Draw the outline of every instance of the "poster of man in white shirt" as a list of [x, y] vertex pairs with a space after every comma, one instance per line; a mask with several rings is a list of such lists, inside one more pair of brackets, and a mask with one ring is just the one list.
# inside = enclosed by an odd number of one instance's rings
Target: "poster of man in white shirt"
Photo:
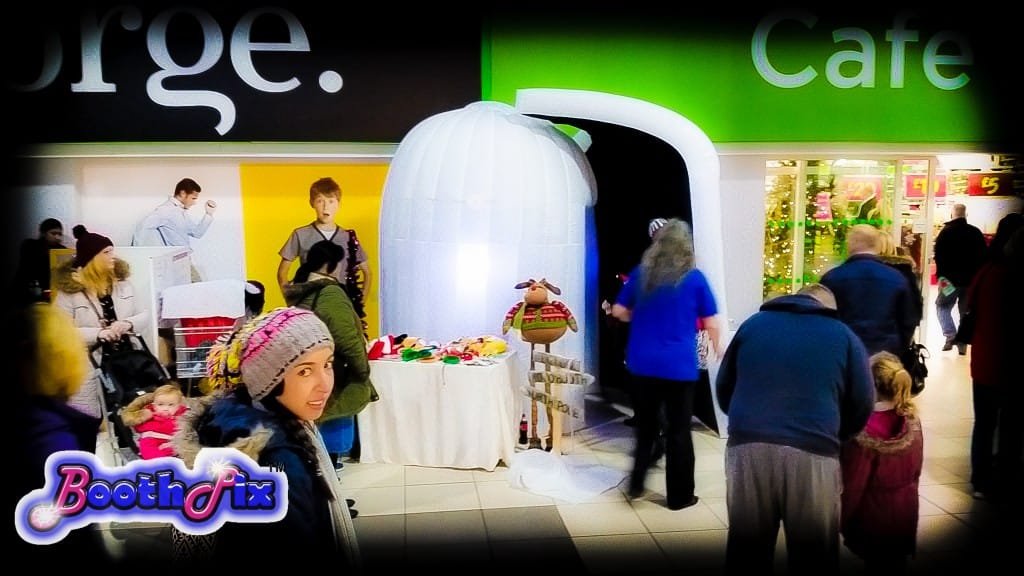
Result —
[[[198, 202], [201, 186], [192, 178], [184, 178], [177, 183], [173, 195], [142, 219], [138, 224], [132, 239], [132, 246], [175, 246], [190, 247], [190, 238], [202, 238], [212, 223], [217, 204], [212, 199], [205, 202], [205, 213], [197, 223], [188, 216], [188, 210]], [[194, 264], [192, 270], [192, 281], [196, 282], [202, 280]]]

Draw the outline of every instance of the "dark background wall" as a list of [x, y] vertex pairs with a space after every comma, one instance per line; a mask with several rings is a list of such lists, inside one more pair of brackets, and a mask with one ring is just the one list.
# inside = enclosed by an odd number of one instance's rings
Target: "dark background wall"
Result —
[[[656, 217], [691, 219], [689, 186], [685, 163], [677, 152], [660, 139], [630, 128], [587, 120], [550, 118], [553, 122], [568, 124], [584, 130], [591, 136], [593, 143], [586, 153], [597, 182], [597, 202], [594, 209], [597, 234], [598, 280], [599, 298], [613, 303], [621, 285], [620, 275], [628, 274], [639, 262], [643, 252], [649, 244], [648, 222]], [[598, 324], [598, 346], [599, 354], [598, 377], [602, 389], [611, 399], [629, 402], [623, 395], [626, 386], [622, 365], [624, 341], [628, 328], [610, 318]]]

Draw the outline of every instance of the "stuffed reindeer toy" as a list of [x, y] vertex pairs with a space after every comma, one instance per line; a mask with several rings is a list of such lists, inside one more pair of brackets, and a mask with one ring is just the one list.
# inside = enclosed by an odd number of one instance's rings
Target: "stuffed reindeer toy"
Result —
[[[558, 340], [570, 329], [574, 332], [578, 331], [577, 323], [568, 307], [558, 301], [549, 301], [549, 293], [561, 295], [560, 289], [543, 278], [539, 281], [532, 279], [514, 285], [516, 289], [527, 289], [523, 300], [517, 303], [507, 312], [502, 327], [502, 334], [507, 333], [510, 328], [519, 330], [521, 339], [531, 344], [531, 370], [533, 366], [533, 346], [539, 344], [544, 345], [545, 352], [550, 352], [550, 344]], [[529, 448], [541, 448], [541, 442], [537, 430], [537, 403], [534, 399], [531, 404], [532, 435], [529, 442]], [[550, 427], [552, 420], [551, 407], [549, 403], [546, 410]], [[546, 449], [551, 451], [553, 439], [549, 437], [546, 444]]]

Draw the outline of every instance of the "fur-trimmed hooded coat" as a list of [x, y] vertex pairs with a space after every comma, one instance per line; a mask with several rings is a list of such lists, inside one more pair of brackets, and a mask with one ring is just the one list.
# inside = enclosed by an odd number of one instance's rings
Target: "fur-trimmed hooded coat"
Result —
[[[69, 261], [56, 269], [54, 280], [57, 292], [54, 304], [66, 312], [72, 317], [86, 348], [90, 347], [96, 343], [99, 332], [104, 328], [101, 303], [94, 295], [87, 294], [83, 285], [74, 278], [72, 262]], [[136, 332], [140, 331], [147, 318], [147, 312], [136, 300], [133, 286], [128, 279], [130, 275], [130, 266], [125, 260], [115, 259], [115, 280], [111, 294], [117, 319], [130, 322]], [[69, 399], [69, 404], [75, 408], [92, 416], [101, 417], [99, 371], [90, 364], [88, 368], [88, 376], [80, 391]]]
[[120, 416], [123, 424], [131, 428], [139, 435], [138, 442], [139, 454], [142, 459], [151, 459], [166, 456], [176, 456], [171, 440], [177, 430], [179, 418], [188, 410], [188, 404], [183, 401], [173, 416], [164, 416], [155, 413], [153, 405], [155, 394], [150, 392], [138, 397], [119, 411]]
[[[881, 261], [898, 271], [906, 280], [907, 284], [911, 289], [913, 307], [912, 312], [913, 318], [917, 320], [914, 325], [915, 327], [920, 324], [923, 316], [923, 300], [921, 294], [920, 282], [914, 268], [914, 262], [910, 258], [900, 255], [879, 255]], [[911, 333], [901, 335], [908, 340], [902, 344], [908, 347], [913, 335], [912, 330]]]
[[841, 447], [841, 462], [843, 485], [841, 508], [841, 531], [846, 547], [862, 558], [875, 554], [886, 555], [914, 555], [916, 548], [916, 538], [919, 510], [919, 481], [923, 463], [923, 435], [919, 419], [914, 416], [901, 416], [891, 409], [872, 413], [863, 431]]
[[[314, 425], [296, 420], [289, 422], [284, 417], [242, 401], [233, 393], [216, 392], [204, 398], [181, 417], [178, 431], [172, 440], [175, 450], [188, 467], [192, 467], [202, 447], [228, 447], [238, 449], [260, 465], [284, 472], [288, 478], [287, 511], [286, 517], [276, 523], [227, 523], [217, 532], [213, 558], [225, 561], [225, 565], [237, 565], [237, 561], [255, 558], [264, 553], [287, 556], [300, 563], [314, 559], [336, 568], [359, 564], [359, 554], [353, 526], [336, 474]], [[311, 461], [295, 434], [309, 434], [317, 451], [317, 461]], [[317, 480], [318, 475], [326, 479], [326, 484]]]

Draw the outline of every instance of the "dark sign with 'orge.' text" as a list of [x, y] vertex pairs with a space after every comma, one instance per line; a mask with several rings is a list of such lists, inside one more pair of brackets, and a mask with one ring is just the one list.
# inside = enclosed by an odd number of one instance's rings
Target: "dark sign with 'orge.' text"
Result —
[[416, 123], [436, 113], [458, 108], [480, 98], [480, 27], [478, 21], [444, 22], [440, 17], [420, 18], [381, 11], [376, 18], [347, 11], [338, 3], [265, 5], [259, 4], [216, 7], [143, 2], [123, 4], [103, 4], [58, 12], [37, 11], [8, 17], [3, 35], [7, 126], [20, 126], [17, 142], [154, 141], [399, 141]]

